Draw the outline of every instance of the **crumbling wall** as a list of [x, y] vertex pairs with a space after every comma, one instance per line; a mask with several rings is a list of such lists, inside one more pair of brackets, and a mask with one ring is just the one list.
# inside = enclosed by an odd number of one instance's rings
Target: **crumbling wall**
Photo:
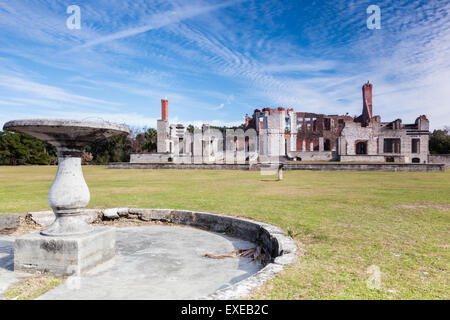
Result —
[[341, 143], [342, 147], [340, 151], [340, 155], [357, 155], [356, 143], [361, 142], [366, 142], [367, 144], [366, 155], [376, 155], [378, 150], [378, 140], [374, 133], [374, 129], [372, 124], [366, 127], [362, 127], [360, 123], [354, 122], [348, 122], [342, 130], [340, 139], [346, 143]]
[[[404, 162], [411, 162], [416, 161], [420, 163], [428, 163], [429, 145], [429, 132], [426, 130], [422, 130], [417, 125], [411, 124], [402, 125], [400, 119], [398, 119], [391, 123], [380, 123], [376, 130], [376, 134], [379, 139], [379, 154], [385, 155], [385, 157], [400, 156], [404, 157]], [[385, 153], [385, 139], [400, 139], [401, 142], [400, 147], [400, 153]], [[418, 139], [419, 141], [417, 148], [417, 152], [413, 152], [412, 143], [413, 145], [413, 139]], [[425, 120], [421, 123], [426, 126]]]
[[169, 124], [167, 120], [158, 120], [157, 123], [157, 152], [160, 153], [165, 153], [169, 152], [169, 140], [168, 142], [169, 136]]

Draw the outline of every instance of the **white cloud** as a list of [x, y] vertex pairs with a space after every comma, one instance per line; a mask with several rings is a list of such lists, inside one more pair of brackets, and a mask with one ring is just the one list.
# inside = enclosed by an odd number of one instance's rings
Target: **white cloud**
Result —
[[0, 105], [13, 106], [24, 106], [24, 103], [22, 103], [11, 101], [4, 101], [0, 100]]
[[131, 28], [121, 31], [89, 41], [73, 49], [78, 49], [85, 48], [108, 42], [125, 38], [161, 28], [171, 24], [175, 23], [203, 14], [227, 7], [237, 3], [237, 1], [228, 1], [221, 4], [209, 6], [202, 6], [194, 7], [190, 5], [166, 12], [158, 13], [150, 17], [150, 23], [139, 27]]
[[59, 102], [69, 103], [75, 105], [94, 107], [100, 109], [113, 109], [120, 104], [103, 100], [75, 94], [69, 92], [58, 87], [43, 84], [13, 76], [6, 76], [0, 75], [0, 87], [7, 89], [25, 93], [29, 96], [46, 100], [53, 100]]
[[[171, 103], [171, 110], [174, 114], [188, 111], [191, 118], [212, 119], [222, 116], [231, 119], [243, 119], [242, 108], [283, 105], [293, 107], [298, 111], [359, 114], [362, 106], [361, 86], [367, 79], [374, 83], [374, 111], [387, 121], [400, 117], [406, 122], [412, 121], [420, 114], [427, 113], [433, 128], [450, 124], [449, 108], [450, 94], [448, 89], [450, 64], [450, 22], [448, 15], [450, 4], [436, 1], [423, 2], [385, 1], [380, 3], [382, 10], [382, 30], [370, 31], [364, 26], [366, 4], [359, 1], [333, 1], [318, 12], [314, 3], [307, 3], [295, 8], [310, 17], [312, 21], [299, 21], [299, 35], [291, 36], [287, 26], [279, 26], [280, 18], [295, 4], [273, 1], [245, 1], [245, 7], [235, 1], [212, 5], [197, 1], [187, 6], [176, 1], [162, 1], [152, 2], [136, 0], [132, 2], [102, 2], [101, 6], [86, 3], [87, 22], [83, 25], [80, 33], [69, 33], [65, 28], [65, 19], [50, 9], [61, 5], [54, 1], [47, 7], [26, 2], [0, 3], [0, 27], [6, 27], [9, 33], [36, 40], [35, 52], [20, 46], [0, 50], [14, 56], [36, 62], [48, 68], [67, 69], [84, 79], [70, 83], [74, 90], [60, 89], [58, 83], [43, 85], [44, 81], [32, 81], [25, 67], [21, 64], [14, 71], [21, 73], [0, 81], [1, 87], [26, 94], [26, 99], [35, 100], [35, 105], [50, 104], [54, 106], [76, 103], [85, 107], [105, 107], [110, 114], [118, 105], [101, 98], [103, 88], [113, 88], [129, 99], [137, 96], [146, 98], [153, 109], [158, 109], [159, 99], [167, 94]], [[75, 93], [75, 89], [88, 89], [91, 84], [97, 98]], [[131, 121], [137, 123], [142, 111], [130, 105]], [[3, 95], [2, 101], [18, 109], [22, 102]], [[61, 50], [81, 46], [75, 55], [66, 56]], [[234, 92], [235, 100], [228, 100], [229, 92]], [[129, 28], [130, 19], [139, 27]], [[306, 44], [301, 43], [294, 37], [302, 37]], [[274, 36], [271, 30], [284, 31]], [[125, 38], [130, 41], [113, 41]], [[144, 34], [150, 30], [156, 30], [150, 34]], [[34, 29], [27, 27], [33, 22]], [[93, 48], [97, 43], [104, 46]], [[222, 6], [228, 10], [218, 10]]]

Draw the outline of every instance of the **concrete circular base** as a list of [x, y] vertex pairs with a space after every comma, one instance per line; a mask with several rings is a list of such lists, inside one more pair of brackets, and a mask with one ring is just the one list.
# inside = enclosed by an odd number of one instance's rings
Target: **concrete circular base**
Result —
[[40, 299], [144, 299], [197, 299], [206, 297], [220, 289], [231, 286], [248, 277], [258, 272], [262, 267], [259, 263], [251, 262], [249, 258], [237, 258], [215, 259], [205, 257], [206, 253], [220, 254], [230, 252], [237, 249], [248, 249], [256, 246], [250, 242], [221, 234], [193, 228], [170, 226], [155, 225], [151, 226], [125, 227], [116, 229], [116, 243], [117, 249], [115, 258], [79, 276], [73, 276], [68, 278], [65, 283], [41, 296]]
[[[42, 299], [69, 299], [73, 298], [92, 299], [236, 299], [246, 296], [266, 281], [276, 276], [286, 265], [294, 262], [297, 257], [297, 249], [294, 241], [279, 228], [269, 224], [243, 218], [205, 212], [167, 209], [125, 208], [114, 208], [110, 209], [87, 209], [84, 215], [88, 223], [101, 220], [107, 225], [111, 221], [154, 221], [166, 222], [169, 226], [155, 225], [117, 228], [117, 257], [113, 262], [104, 264], [78, 277], [70, 277], [65, 284], [43, 295]], [[262, 246], [266, 254], [270, 255], [269, 263], [263, 266], [242, 258], [232, 258], [217, 260], [205, 257], [206, 253], [221, 254], [230, 252], [234, 250], [255, 247], [257, 243]], [[55, 218], [53, 212], [30, 212], [25, 218], [41, 225], [49, 225]], [[178, 227], [176, 224], [190, 226], [195, 228]]]

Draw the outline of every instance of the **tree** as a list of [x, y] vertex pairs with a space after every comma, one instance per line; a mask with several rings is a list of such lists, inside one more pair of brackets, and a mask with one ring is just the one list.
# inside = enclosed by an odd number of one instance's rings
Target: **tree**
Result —
[[131, 141], [128, 137], [122, 136], [115, 136], [110, 138], [93, 143], [89, 145], [85, 149], [85, 151], [92, 154], [93, 158], [93, 163], [98, 164], [106, 164], [110, 162], [128, 162], [130, 158], [130, 154], [132, 150], [132, 145]]
[[431, 136], [430, 135], [429, 145], [429, 149], [431, 154], [450, 154], [450, 143], [449, 128], [447, 127], [446, 126], [444, 130], [434, 130]]
[[56, 148], [49, 144], [31, 136], [23, 133], [3, 132], [0, 131], [0, 164], [7, 165], [36, 164], [43, 165], [56, 163]]
[[82, 164], [89, 164], [91, 163], [93, 159], [93, 155], [90, 153], [86, 152], [86, 151], [84, 148], [82, 152], [82, 156], [81, 158]]
[[[130, 158], [130, 153], [151, 152], [157, 151], [157, 131], [152, 128], [143, 128], [142, 130], [134, 129], [132, 133], [128, 136], [116, 136], [90, 144], [83, 149], [82, 160], [82, 164], [106, 164], [110, 162], [128, 162]], [[57, 164], [56, 148], [45, 142], [26, 134], [7, 132], [0, 132], [0, 165], [48, 164]]]
[[136, 142], [137, 142], [133, 151], [134, 152], [156, 152], [157, 148], [157, 132], [155, 129], [151, 128], [143, 132], [136, 135]]
[[189, 124], [186, 129], [186, 131], [190, 133], [194, 133], [195, 127], [191, 124]]

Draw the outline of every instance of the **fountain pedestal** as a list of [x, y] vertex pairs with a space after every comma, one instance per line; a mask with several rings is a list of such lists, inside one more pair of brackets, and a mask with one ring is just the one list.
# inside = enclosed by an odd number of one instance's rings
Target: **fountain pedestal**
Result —
[[45, 236], [38, 232], [34, 232], [20, 237], [15, 240], [14, 247], [14, 271], [34, 273], [49, 273], [59, 275], [78, 275], [96, 266], [113, 258], [116, 250], [115, 245], [116, 237], [114, 228], [101, 227], [97, 227], [85, 234], [62, 236]]
[[46, 229], [40, 232], [36, 232], [17, 238], [14, 247], [14, 271], [51, 273], [61, 275], [68, 275], [79, 274], [115, 256], [115, 228], [93, 227], [87, 224], [83, 216], [83, 211], [90, 199], [89, 189], [84, 179], [81, 166], [81, 158], [83, 147], [90, 143], [116, 135], [130, 134], [128, 128], [121, 125], [84, 121], [39, 119], [37, 120], [22, 120], [10, 121], [4, 125], [4, 130], [26, 133], [53, 144], [57, 148], [58, 156], [58, 170], [48, 195], [48, 201], [56, 216], [55, 221]]

